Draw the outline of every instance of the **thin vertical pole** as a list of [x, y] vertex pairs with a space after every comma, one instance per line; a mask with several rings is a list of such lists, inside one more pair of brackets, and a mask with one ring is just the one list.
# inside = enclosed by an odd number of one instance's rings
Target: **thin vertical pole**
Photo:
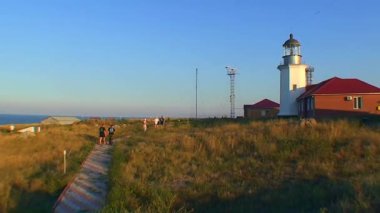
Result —
[[66, 174], [66, 150], [64, 150], [64, 174]]
[[195, 116], [197, 120], [198, 115], [196, 114], [198, 114], [197, 111], [198, 111], [197, 108], [197, 98], [198, 84], [198, 68], [196, 68], [196, 103], [195, 101], [196, 106], [195, 107], [196, 109]]

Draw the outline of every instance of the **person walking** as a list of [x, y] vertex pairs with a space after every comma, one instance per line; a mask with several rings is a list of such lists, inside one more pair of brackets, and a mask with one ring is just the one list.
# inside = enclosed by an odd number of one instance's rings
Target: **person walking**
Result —
[[155, 128], [157, 128], [159, 123], [159, 119], [157, 116], [154, 120]]
[[111, 145], [112, 145], [112, 141], [114, 133], [115, 133], [115, 129], [113, 125], [111, 124], [109, 128], [108, 129], [109, 139], [108, 144]]
[[147, 130], [147, 119], [145, 118], [143, 122], [143, 127], [145, 133]]
[[104, 141], [105, 143], [105, 134], [106, 130], [103, 124], [102, 124], [100, 128], [99, 129], [99, 140], [98, 144], [101, 145]]
[[163, 116], [162, 115], [159, 119], [159, 122], [161, 126], [164, 126], [165, 124], [165, 120]]

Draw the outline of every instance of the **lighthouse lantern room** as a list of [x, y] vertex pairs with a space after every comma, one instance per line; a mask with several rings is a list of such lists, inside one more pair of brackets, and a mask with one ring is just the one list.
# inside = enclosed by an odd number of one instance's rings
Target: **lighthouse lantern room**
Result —
[[279, 116], [285, 117], [298, 116], [298, 110], [296, 100], [305, 90], [307, 83], [307, 71], [308, 65], [302, 64], [301, 47], [300, 42], [293, 38], [293, 34], [290, 34], [290, 38], [283, 44], [284, 49], [283, 62], [277, 67], [280, 71], [280, 109]]

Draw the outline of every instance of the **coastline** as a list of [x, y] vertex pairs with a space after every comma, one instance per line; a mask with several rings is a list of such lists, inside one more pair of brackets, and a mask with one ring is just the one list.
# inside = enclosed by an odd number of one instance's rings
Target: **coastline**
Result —
[[28, 124], [32, 124], [39, 123], [43, 120], [49, 117], [48, 115], [31, 115], [13, 114], [0, 114], [0, 126], [7, 125], [11, 125]]

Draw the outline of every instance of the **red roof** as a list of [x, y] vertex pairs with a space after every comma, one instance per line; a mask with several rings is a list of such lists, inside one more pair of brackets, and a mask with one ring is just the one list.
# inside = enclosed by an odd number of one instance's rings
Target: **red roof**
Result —
[[358, 79], [343, 79], [336, 77], [334, 77], [327, 80], [320, 82], [319, 84], [311, 85], [307, 87], [305, 92], [296, 99], [301, 99], [311, 95], [326, 94], [352, 94], [375, 93], [380, 93], [380, 88], [376, 87]]
[[268, 99], [264, 99], [252, 105], [244, 105], [244, 108], [253, 109], [266, 109], [279, 108], [280, 105], [279, 104]]

